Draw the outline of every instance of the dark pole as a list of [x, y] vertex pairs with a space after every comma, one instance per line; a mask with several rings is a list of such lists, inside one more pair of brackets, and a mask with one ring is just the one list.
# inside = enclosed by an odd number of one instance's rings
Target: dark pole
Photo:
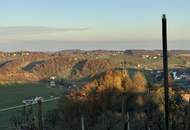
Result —
[[42, 104], [41, 100], [38, 100], [38, 106], [39, 104], [38, 109], [38, 121], [39, 125], [38, 123], [39, 127], [38, 125], [39, 129], [39, 130], [43, 130], [43, 126], [42, 115]]
[[163, 61], [164, 77], [164, 88], [165, 104], [165, 124], [166, 130], [169, 130], [169, 102], [168, 104], [169, 99], [168, 84], [168, 59], [167, 44], [167, 22], [165, 14], [162, 17], [162, 34], [163, 50]]

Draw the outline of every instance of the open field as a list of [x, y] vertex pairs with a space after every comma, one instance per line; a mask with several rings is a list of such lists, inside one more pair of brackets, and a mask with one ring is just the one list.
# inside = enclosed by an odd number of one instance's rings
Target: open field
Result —
[[[50, 88], [47, 86], [43, 84], [11, 84], [7, 85], [1, 85], [0, 90], [0, 109], [17, 106], [22, 104], [22, 100], [28, 97], [33, 96], [41, 96], [45, 98], [43, 99], [49, 99], [51, 95], [52, 96], [55, 96], [53, 97], [59, 96], [62, 94], [60, 90], [56, 88]], [[16, 110], [12, 110], [4, 112], [0, 112], [0, 130], [10, 130], [7, 128], [11, 128], [10, 123], [10, 118], [17, 113], [17, 114], [23, 110], [21, 109], [14, 109]], [[57, 101], [53, 101], [51, 102], [43, 103], [43, 110], [44, 112], [55, 108], [57, 107]], [[34, 104], [33, 109], [36, 110], [37, 106], [35, 105]]]

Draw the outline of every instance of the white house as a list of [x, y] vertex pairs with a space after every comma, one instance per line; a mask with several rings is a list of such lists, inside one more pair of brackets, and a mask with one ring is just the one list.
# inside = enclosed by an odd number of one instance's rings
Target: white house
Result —
[[172, 73], [174, 81], [175, 80], [179, 80], [181, 78], [177, 76], [177, 72], [175, 71], [173, 72]]
[[154, 55], [153, 59], [157, 59], [159, 57], [155, 56]]
[[56, 76], [52, 76], [51, 75], [50, 80], [55, 80], [56, 78]]
[[22, 103], [27, 104], [35, 104], [39, 102], [37, 101], [41, 101], [39, 100], [44, 101], [44, 98], [40, 96], [35, 96], [37, 97], [30, 97], [22, 101]]

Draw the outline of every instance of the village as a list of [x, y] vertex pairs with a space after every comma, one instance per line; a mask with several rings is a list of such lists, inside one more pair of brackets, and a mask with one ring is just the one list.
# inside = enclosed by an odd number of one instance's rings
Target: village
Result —
[[[174, 81], [181, 81], [179, 80], [186, 81], [190, 81], [190, 71], [183, 69], [173, 69], [172, 71], [171, 69], [169, 73], [170, 75]], [[149, 73], [151, 73], [151, 76], [155, 78], [155, 80], [159, 81], [162, 80], [163, 76], [163, 71], [161, 70], [153, 70]]]

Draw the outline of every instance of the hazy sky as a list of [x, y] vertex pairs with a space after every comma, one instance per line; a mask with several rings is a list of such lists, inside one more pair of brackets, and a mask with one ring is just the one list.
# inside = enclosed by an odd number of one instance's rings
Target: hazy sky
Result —
[[[116, 49], [141, 48], [156, 49], [160, 47], [159, 41], [161, 38], [161, 15], [166, 12], [168, 20], [168, 39], [172, 41], [170, 46], [174, 49], [176, 48], [183, 49], [190, 49], [190, 45], [187, 44], [190, 39], [190, 0], [1, 0], [0, 7], [0, 50], [19, 50], [23, 49], [30, 50], [45, 50], [68, 49], [77, 49], [75, 48], [84, 49]], [[56, 45], [56, 48], [52, 48]]]

